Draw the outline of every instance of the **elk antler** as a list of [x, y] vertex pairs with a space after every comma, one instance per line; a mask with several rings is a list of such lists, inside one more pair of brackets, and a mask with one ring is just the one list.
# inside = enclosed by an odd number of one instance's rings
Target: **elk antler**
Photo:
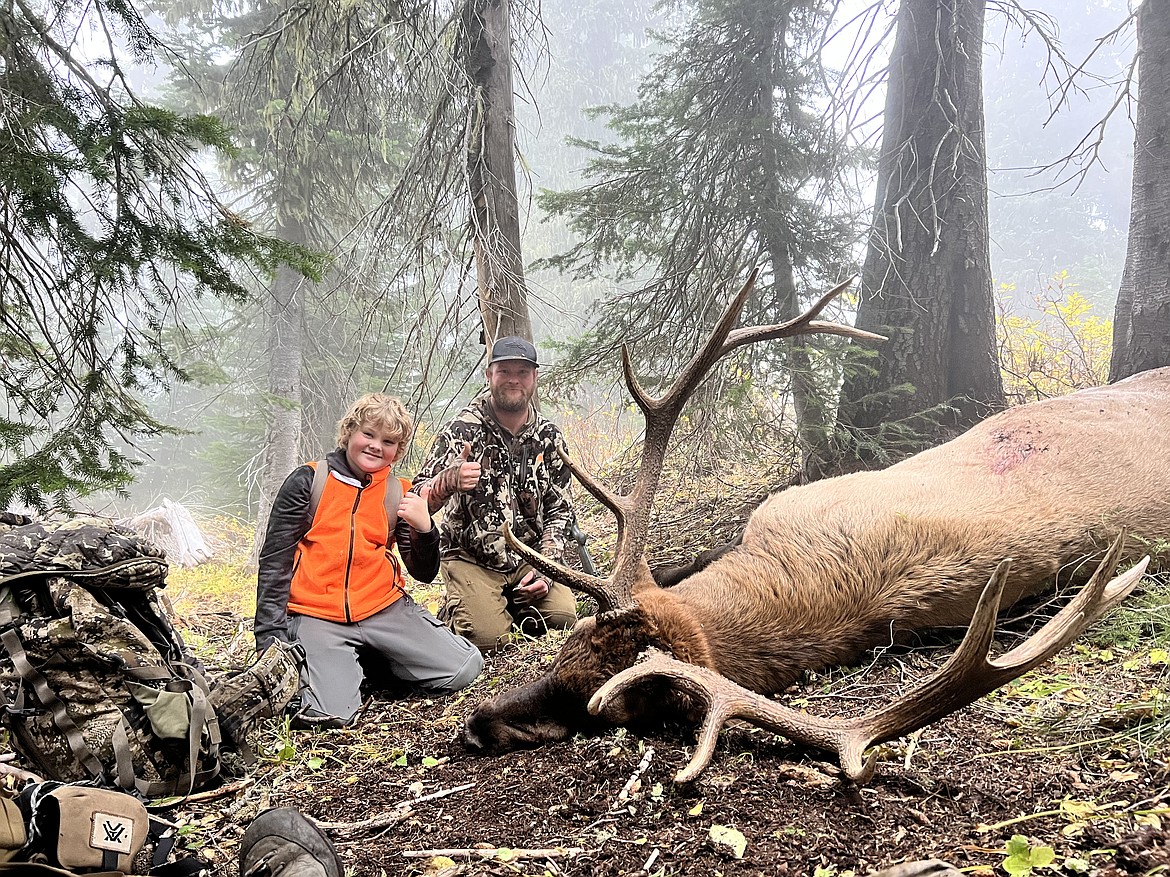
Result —
[[950, 659], [939, 670], [904, 697], [869, 715], [848, 719], [822, 718], [799, 712], [743, 688], [711, 670], [676, 660], [652, 648], [647, 659], [609, 679], [595, 694], [588, 705], [590, 713], [602, 715], [613, 699], [638, 682], [650, 676], [666, 677], [697, 696], [708, 706], [695, 753], [688, 765], [676, 774], [675, 782], [687, 782], [698, 776], [710, 762], [721, 727], [731, 718], [740, 718], [806, 745], [837, 753], [845, 773], [857, 783], [867, 782], [874, 772], [876, 752], [864, 759], [865, 750], [878, 743], [893, 740], [944, 717], [1042, 663], [1080, 635], [1094, 621], [1126, 597], [1139, 581], [1149, 562], [1148, 555], [1128, 571], [1107, 582], [1117, 565], [1125, 539], [1124, 531], [1115, 540], [1088, 583], [1057, 615], [1021, 644], [995, 660], [989, 656], [998, 608], [1011, 563], [1010, 559], [1001, 562], [980, 596], [969, 630]]
[[565, 457], [576, 478], [617, 518], [618, 538], [615, 568], [607, 579], [576, 572], [545, 557], [518, 541], [507, 527], [504, 532], [507, 543], [539, 571], [553, 579], [596, 598], [601, 614], [632, 606], [634, 585], [646, 567], [643, 554], [651, 513], [669, 439], [682, 408], [710, 368], [730, 351], [755, 342], [808, 334], [834, 334], [862, 340], [887, 340], [882, 336], [846, 325], [815, 320], [828, 304], [849, 287], [853, 277], [835, 286], [801, 315], [785, 323], [732, 330], [760, 272], [756, 266], [703, 345], [664, 395], [656, 399], [647, 394], [634, 374], [627, 345], [622, 344], [622, 362], [626, 385], [645, 416], [646, 428], [638, 474], [633, 490], [625, 496], [611, 492]]

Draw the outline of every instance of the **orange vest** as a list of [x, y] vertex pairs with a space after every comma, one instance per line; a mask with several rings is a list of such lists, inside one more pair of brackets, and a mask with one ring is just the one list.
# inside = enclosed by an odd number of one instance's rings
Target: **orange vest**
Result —
[[[388, 468], [372, 475], [370, 483], [362, 488], [345, 483], [331, 473], [325, 482], [316, 513], [309, 530], [297, 546], [287, 611], [337, 622], [357, 622], [374, 615], [400, 598], [404, 592], [405, 582], [398, 559], [390, 552], [387, 514], [384, 506], [387, 478], [390, 472]], [[411, 485], [406, 479], [399, 479], [405, 492]]]

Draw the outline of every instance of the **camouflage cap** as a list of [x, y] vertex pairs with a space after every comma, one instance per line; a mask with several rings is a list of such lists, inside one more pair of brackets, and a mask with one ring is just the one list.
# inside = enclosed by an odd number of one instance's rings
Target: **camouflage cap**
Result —
[[535, 367], [539, 367], [536, 350], [533, 344], [526, 339], [516, 336], [507, 336], [497, 340], [493, 345], [489, 365], [502, 361], [517, 360], [526, 361]]

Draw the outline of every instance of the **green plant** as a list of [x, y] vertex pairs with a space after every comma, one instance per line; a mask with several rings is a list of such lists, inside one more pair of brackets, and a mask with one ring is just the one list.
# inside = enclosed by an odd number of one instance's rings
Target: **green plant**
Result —
[[1050, 846], [1032, 846], [1025, 836], [1019, 835], [1013, 835], [1005, 845], [1005, 859], [1002, 864], [1003, 869], [1013, 877], [1027, 877], [1037, 868], [1049, 867], [1055, 859], [1055, 851]]
[[276, 731], [276, 745], [269, 756], [264, 752], [258, 753], [263, 757], [269, 758], [279, 764], [285, 764], [293, 762], [297, 757], [297, 750], [292, 733], [290, 716], [285, 715], [271, 725]]

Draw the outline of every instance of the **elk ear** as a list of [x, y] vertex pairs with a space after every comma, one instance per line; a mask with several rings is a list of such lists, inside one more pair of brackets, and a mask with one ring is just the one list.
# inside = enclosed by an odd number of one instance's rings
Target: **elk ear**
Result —
[[659, 587], [655, 581], [646, 560], [642, 559], [639, 563], [631, 590], [634, 595], [652, 590], [657, 590]]

